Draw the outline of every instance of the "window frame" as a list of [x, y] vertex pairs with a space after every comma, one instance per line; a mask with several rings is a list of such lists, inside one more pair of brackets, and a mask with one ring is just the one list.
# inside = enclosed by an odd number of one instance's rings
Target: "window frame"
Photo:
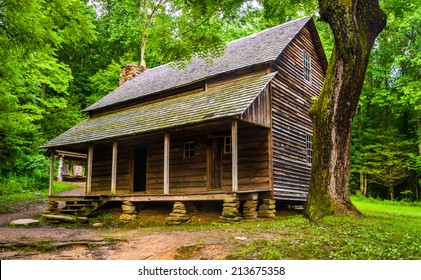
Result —
[[306, 160], [307, 166], [312, 166], [313, 152], [313, 135], [308, 133], [306, 133]]
[[303, 54], [303, 70], [304, 80], [308, 82], [311, 82], [311, 66], [312, 62], [311, 55], [308, 53], [304, 51]]
[[190, 159], [195, 158], [196, 149], [196, 145], [195, 141], [185, 141], [183, 145], [183, 159]]
[[232, 137], [230, 136], [224, 136], [223, 143], [223, 154], [225, 155], [232, 154]]

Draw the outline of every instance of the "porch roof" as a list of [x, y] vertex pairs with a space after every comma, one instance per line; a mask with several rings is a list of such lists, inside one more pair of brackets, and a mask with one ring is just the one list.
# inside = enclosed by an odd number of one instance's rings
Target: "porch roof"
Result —
[[97, 116], [87, 119], [65, 132], [43, 145], [42, 148], [49, 148], [67, 146], [115, 138], [140, 134], [174, 128], [193, 125], [222, 118], [238, 116], [245, 112], [255, 99], [265, 88], [277, 72], [275, 72], [246, 80], [240, 80], [229, 86], [222, 88], [185, 95], [181, 95], [171, 98], [150, 103], [140, 105], [123, 110]]

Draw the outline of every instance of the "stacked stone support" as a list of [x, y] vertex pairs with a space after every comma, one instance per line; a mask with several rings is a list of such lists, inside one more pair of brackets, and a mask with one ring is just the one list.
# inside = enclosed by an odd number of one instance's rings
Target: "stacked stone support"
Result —
[[188, 222], [190, 220], [190, 216], [187, 213], [186, 207], [184, 202], [175, 202], [173, 206], [173, 210], [172, 211], [166, 219], [166, 224], [171, 225], [177, 225]]
[[219, 218], [220, 221], [224, 223], [238, 222], [242, 220], [242, 218], [239, 211], [240, 205], [240, 201], [238, 200], [224, 200], [222, 214]]
[[258, 201], [256, 200], [248, 200], [244, 202], [243, 207], [243, 218], [246, 220], [255, 220], [258, 218], [258, 214], [257, 209]]
[[272, 199], [263, 199], [262, 202], [263, 203], [259, 206], [258, 215], [259, 218], [274, 218], [276, 213], [276, 200]]
[[58, 209], [58, 202], [49, 200], [46, 207], [43, 211], [44, 214], [48, 214], [56, 212]]
[[129, 221], [135, 220], [137, 218], [137, 214], [136, 207], [131, 201], [124, 201], [121, 206], [123, 211], [123, 215], [122, 213], [119, 218], [120, 220]]

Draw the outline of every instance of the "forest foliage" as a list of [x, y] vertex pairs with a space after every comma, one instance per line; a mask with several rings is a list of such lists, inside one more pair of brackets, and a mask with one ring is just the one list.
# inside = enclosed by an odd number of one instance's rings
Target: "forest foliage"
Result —
[[[185, 63], [195, 56], [214, 57], [223, 51], [225, 43], [296, 18], [312, 16], [317, 20], [317, 0], [290, 0], [286, 1], [270, 0], [251, 1], [241, 0], [202, 1], [196, 0], [66, 0], [2, 0], [0, 6], [0, 194], [28, 189], [40, 189], [48, 187], [48, 163], [40, 146], [85, 118], [80, 111], [118, 86], [120, 68], [129, 63], [145, 64], [148, 69], [173, 61]], [[350, 185], [351, 191], [360, 191], [374, 197], [414, 200], [419, 200], [421, 180], [421, 54], [421, 3], [417, 0], [381, 0], [381, 4], [388, 16], [387, 26], [380, 35], [373, 49], [357, 113], [354, 118], [352, 149], [352, 171]], [[332, 49], [332, 36], [327, 25], [321, 22], [316, 22], [328, 58]]]

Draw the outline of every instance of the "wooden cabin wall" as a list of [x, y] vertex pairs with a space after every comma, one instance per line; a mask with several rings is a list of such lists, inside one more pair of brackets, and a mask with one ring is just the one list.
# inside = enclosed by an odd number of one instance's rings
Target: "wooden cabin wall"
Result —
[[112, 154], [112, 144], [104, 144], [102, 145], [94, 145], [93, 151], [92, 172], [92, 183], [91, 190], [92, 194], [106, 194], [110, 193], [111, 187], [111, 176]]
[[131, 190], [131, 166], [132, 150], [131, 146], [118, 143], [117, 170], [116, 194], [126, 193], [129, 193]]
[[[150, 167], [147, 173], [147, 183], [152, 193], [163, 193], [163, 143], [151, 144], [140, 141], [132, 140], [133, 141], [118, 142], [117, 165], [117, 175], [116, 194], [126, 194], [132, 192], [133, 155], [135, 148], [142, 147], [147, 147], [148, 155], [147, 163]], [[92, 173], [92, 194], [110, 194], [111, 189], [112, 145], [110, 142], [109, 144], [94, 145], [94, 151]], [[160, 139], [156, 142], [161, 142], [164, 140]]]
[[245, 121], [266, 127], [270, 128], [271, 121], [270, 116], [271, 116], [270, 111], [270, 96], [269, 87], [266, 87], [261, 93], [253, 102], [247, 110], [241, 115], [240, 119]]
[[164, 180], [163, 174], [164, 170], [164, 151], [163, 136], [154, 143], [147, 145], [147, 162], [146, 185], [146, 193], [155, 194], [163, 194]]
[[[209, 191], [207, 179], [208, 157], [209, 142], [212, 137], [219, 137], [223, 142], [223, 137], [232, 135], [230, 130], [223, 130], [212, 134], [186, 132], [186, 136], [175, 135], [171, 136], [170, 153], [170, 194], [195, 193], [204, 193]], [[239, 191], [258, 190], [270, 190], [269, 177], [269, 148], [268, 139], [269, 129], [244, 123], [244, 126], [239, 126], [238, 137], [238, 173]], [[118, 141], [117, 166], [117, 181], [116, 194], [124, 194], [131, 193], [133, 188], [132, 181], [134, 164], [133, 162], [135, 149], [145, 147], [147, 151], [146, 194], [163, 194], [163, 170], [164, 160], [163, 137], [158, 136], [156, 140], [143, 143], [139, 140]], [[110, 195], [111, 185], [112, 143], [94, 145], [94, 152], [92, 174], [92, 194]], [[227, 191], [232, 191], [232, 154], [222, 154], [222, 187], [218, 190]], [[193, 158], [183, 158], [184, 142], [195, 141], [195, 154]]]
[[[304, 28], [286, 48], [282, 54], [272, 65], [273, 71], [279, 71], [272, 82], [272, 111], [273, 141], [273, 166], [274, 194], [276, 199], [303, 201], [307, 199], [308, 188], [310, 179], [311, 166], [307, 165], [306, 152], [306, 133], [312, 134], [312, 126], [308, 113], [312, 103], [311, 98], [316, 96], [320, 93], [323, 83], [324, 73], [310, 34], [308, 29]], [[304, 79], [303, 60], [303, 50], [311, 55], [311, 81], [309, 82]]]
[[[206, 183], [207, 153], [207, 140], [206, 135], [193, 135], [189, 133], [187, 136], [181, 138], [171, 139], [170, 154], [170, 193], [199, 193], [206, 192]], [[195, 153], [193, 158], [184, 158], [183, 155], [185, 142], [191, 142], [195, 141]]]
[[268, 142], [269, 129], [255, 126], [249, 126], [251, 127], [239, 128], [238, 133], [238, 183], [239, 191], [262, 190], [270, 190], [271, 188], [270, 184], [269, 163], [269, 140]]

